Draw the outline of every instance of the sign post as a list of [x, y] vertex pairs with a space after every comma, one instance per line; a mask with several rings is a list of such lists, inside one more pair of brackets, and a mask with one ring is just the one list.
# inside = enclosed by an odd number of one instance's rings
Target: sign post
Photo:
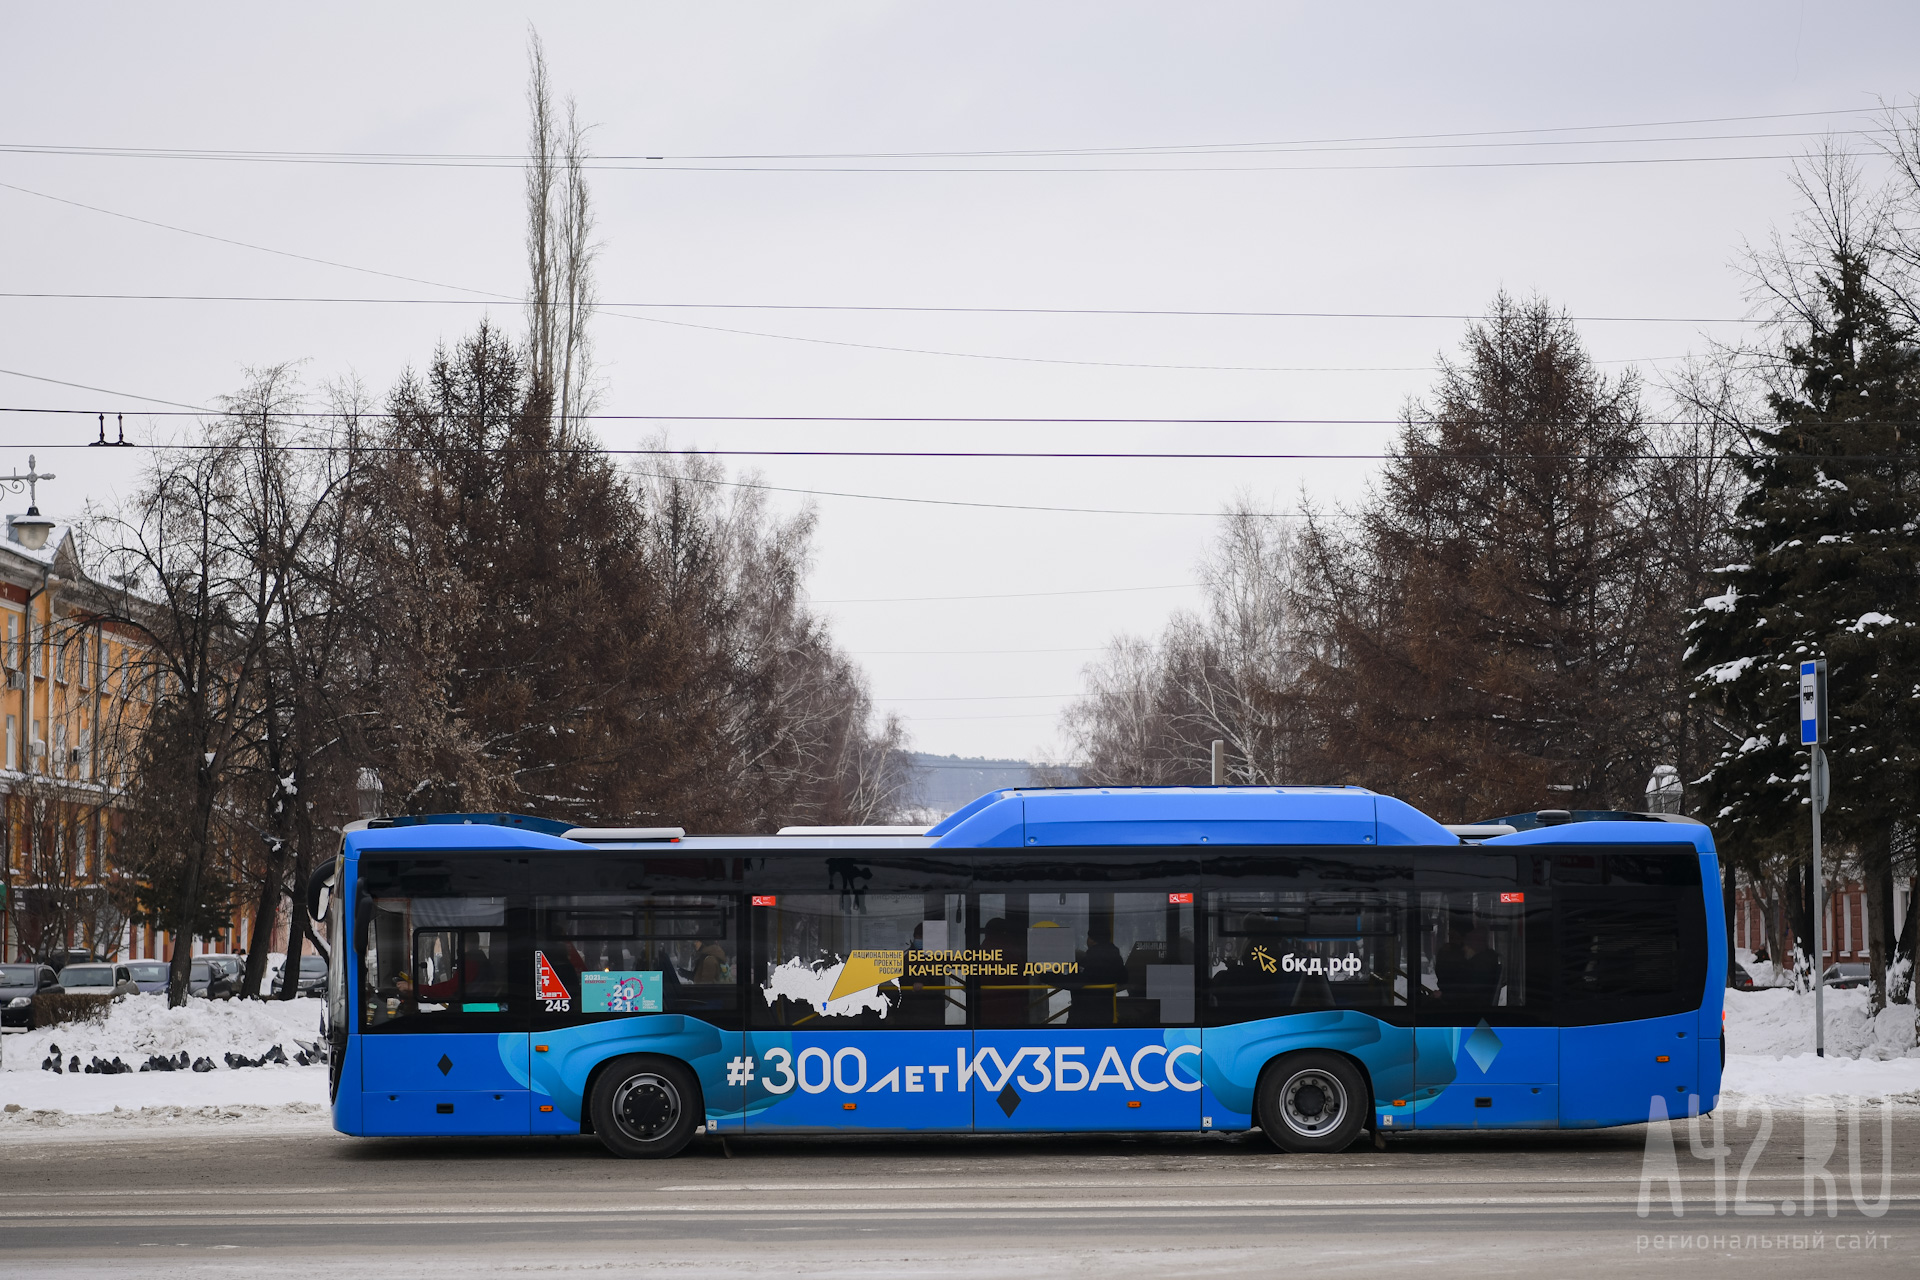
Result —
[[1810, 793], [1812, 816], [1812, 875], [1813, 981], [1816, 1055], [1824, 1057], [1823, 981], [1824, 973], [1824, 896], [1821, 831], [1821, 816], [1827, 805], [1829, 786], [1828, 770], [1822, 747], [1827, 735], [1827, 665], [1824, 659], [1800, 662], [1799, 709], [1800, 741], [1810, 749]]

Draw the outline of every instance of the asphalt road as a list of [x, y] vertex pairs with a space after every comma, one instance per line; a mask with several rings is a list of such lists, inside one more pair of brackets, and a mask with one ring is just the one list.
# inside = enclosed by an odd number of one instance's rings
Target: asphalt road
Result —
[[[489, 1274], [910, 1276], [1269, 1276], [1305, 1264], [1319, 1274], [1609, 1275], [1656, 1270], [1798, 1276], [1840, 1264], [1854, 1274], [1920, 1275], [1920, 1112], [1896, 1115], [1890, 1199], [1877, 1217], [1853, 1203], [1846, 1122], [1837, 1124], [1837, 1216], [1781, 1216], [1781, 1201], [1805, 1204], [1802, 1116], [1779, 1114], [1762, 1144], [1759, 1122], [1726, 1130], [1723, 1205], [1716, 1211], [1714, 1162], [1693, 1157], [1685, 1124], [1671, 1126], [1685, 1215], [1676, 1219], [1656, 1147], [1649, 1216], [1638, 1213], [1649, 1131], [1427, 1136], [1330, 1156], [1281, 1156], [1256, 1134], [1237, 1137], [805, 1139], [705, 1140], [673, 1162], [619, 1162], [588, 1139], [469, 1141], [353, 1140], [325, 1132], [206, 1127], [0, 1134], [0, 1275], [414, 1277]], [[1870, 1202], [1882, 1194], [1878, 1116], [1868, 1117], [1861, 1189]], [[1744, 1167], [1747, 1215], [1735, 1216], [1733, 1202]]]

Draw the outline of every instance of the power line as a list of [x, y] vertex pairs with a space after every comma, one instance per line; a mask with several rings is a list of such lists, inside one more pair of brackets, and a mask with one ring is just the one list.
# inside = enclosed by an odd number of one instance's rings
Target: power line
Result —
[[[500, 455], [527, 454], [550, 455], [590, 454], [608, 456], [714, 458], [1089, 461], [1377, 461], [1412, 458], [1457, 462], [1502, 461], [1656, 461], [1710, 460], [1728, 455], [1678, 452], [1525, 452], [1514, 450], [1406, 450], [1355, 452], [1259, 452], [870, 449], [769, 449], [554, 447], [488, 446], [483, 452]], [[430, 453], [418, 445], [356, 445], [359, 452], [378, 455]], [[131, 446], [163, 451], [194, 451], [220, 447], [206, 443], [169, 443]], [[1897, 455], [1824, 454], [1808, 456], [1856, 461], [1888, 460]], [[323, 452], [335, 449], [330, 445], [282, 445], [283, 452]], [[15, 448], [78, 449], [92, 444], [19, 444]], [[658, 478], [691, 478], [661, 474]]]
[[80, 209], [180, 234], [273, 255], [400, 281], [496, 298], [505, 301], [519, 301], [510, 296], [369, 268], [261, 245], [157, 221], [23, 187], [12, 183], [0, 182], [0, 188]]
[[[655, 301], [601, 301], [596, 307], [637, 309], [718, 310], [928, 314], [1033, 315], [1140, 317], [1464, 321], [1485, 320], [1485, 312], [1383, 312], [1170, 308], [1122, 308], [940, 305], [699, 302]], [[36, 291], [4, 291], [0, 298], [67, 300], [230, 302], [486, 306], [513, 300], [502, 294], [478, 298], [408, 298], [314, 295], [91, 293]], [[1766, 324], [1766, 320], [1743, 317], [1598, 315], [1570, 315], [1565, 318], [1578, 323]], [[1650, 361], [1677, 357], [1644, 357]]]
[[[602, 304], [592, 308], [603, 315], [654, 325], [840, 348], [951, 358], [1098, 368], [1137, 368], [1173, 371], [1244, 372], [1321, 372], [1330, 370], [1313, 367], [1190, 364], [1075, 359], [933, 349], [743, 329], [649, 315], [637, 315]], [[510, 295], [407, 276], [268, 247], [143, 218], [0, 181], [0, 188], [144, 225], [229, 245], [312, 263], [469, 294], [479, 298], [518, 305], [520, 300]], [[1419, 372], [1419, 366], [1377, 371]]]
[[[1838, 108], [1819, 110], [1590, 125], [1546, 126], [1512, 129], [1346, 136], [1230, 143], [1138, 144], [1098, 147], [790, 153], [664, 153], [658, 156], [618, 152], [597, 157], [604, 160], [743, 160], [977, 158], [1078, 155], [1111, 155], [1235, 151], [1284, 147], [1322, 147], [1386, 143], [1425, 143], [1464, 139], [1518, 138], [1543, 134], [1660, 128], [1869, 114], [1870, 108]], [[157, 148], [71, 144], [4, 143], [0, 150], [26, 154], [61, 154], [81, 156], [322, 161], [504, 161], [520, 167], [528, 158], [522, 153], [303, 151], [239, 148]], [[1486, 145], [1559, 145], [1561, 140], [1548, 139], [1536, 144], [1490, 143]], [[1800, 134], [1720, 135], [1724, 137], [1804, 136]], [[1701, 140], [1660, 137], [1650, 141]], [[1603, 139], [1605, 143], [1635, 140]]]
[[[885, 425], [1100, 425], [1191, 426], [1402, 426], [1403, 418], [1263, 417], [1046, 415], [778, 414], [622, 413], [571, 414], [577, 421]], [[607, 453], [702, 452], [698, 450], [610, 449], [587, 445], [566, 447], [490, 446], [489, 452]], [[0, 405], [0, 413], [39, 414], [93, 418], [99, 410], [91, 409]], [[331, 411], [287, 411], [274, 413], [276, 420], [337, 419], [342, 415]], [[161, 418], [194, 417], [220, 411], [188, 407], [186, 412], [139, 410], [140, 416]], [[189, 442], [154, 442], [140, 446], [160, 450], [192, 450], [214, 446]], [[1675, 418], [1647, 425], [1718, 425], [1720, 420]], [[54, 442], [36, 446], [51, 449], [86, 447], [72, 442]], [[1858, 425], [1906, 425], [1905, 421], [1855, 420]], [[49, 381], [57, 381], [1, 368], [0, 373]], [[1543, 424], [1517, 421], [1505, 424], [1516, 427]]]
[[[1802, 158], [1796, 153], [1758, 153], [1636, 157], [1383, 162], [1379, 163], [1243, 165], [946, 165], [750, 164], [586, 163], [581, 167], [588, 172], [671, 173], [757, 173], [835, 175], [877, 174], [947, 176], [979, 175], [1094, 176], [1173, 174], [1311, 173], [1578, 168], [1792, 161]], [[525, 162], [297, 160], [267, 157], [174, 157], [189, 159], [479, 170], [520, 170]]]

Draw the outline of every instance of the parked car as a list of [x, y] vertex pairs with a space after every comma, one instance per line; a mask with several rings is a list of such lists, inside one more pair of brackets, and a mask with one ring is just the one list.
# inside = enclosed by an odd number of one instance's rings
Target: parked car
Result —
[[240, 992], [244, 971], [244, 963], [234, 956], [211, 955], [194, 958], [191, 967], [188, 988], [190, 995], [211, 999], [231, 999]]
[[1849, 989], [1867, 985], [1872, 978], [1868, 964], [1847, 962], [1830, 965], [1822, 979], [1824, 986], [1836, 989]]
[[164, 960], [133, 960], [126, 963], [134, 981], [142, 993], [163, 994], [168, 990], [170, 965]]
[[[325, 997], [328, 983], [328, 966], [326, 960], [316, 955], [302, 955], [295, 994], [302, 997], [310, 996]], [[284, 983], [284, 966], [280, 974], [276, 974], [272, 986], [272, 992], [276, 997], [282, 992]]]
[[1741, 991], [1751, 991], [1755, 989], [1755, 984], [1751, 975], [1746, 968], [1737, 962], [1733, 962], [1729, 984], [1732, 988]]
[[60, 994], [63, 990], [55, 970], [48, 964], [0, 964], [0, 1025], [8, 1028], [33, 1029], [32, 997], [41, 994]]
[[92, 951], [82, 948], [64, 948], [47, 953], [41, 957], [41, 962], [50, 966], [58, 974], [69, 963], [95, 963], [99, 961]]
[[94, 963], [69, 963], [59, 972], [60, 983], [66, 994], [106, 995], [115, 996], [140, 994], [140, 990], [126, 964]]

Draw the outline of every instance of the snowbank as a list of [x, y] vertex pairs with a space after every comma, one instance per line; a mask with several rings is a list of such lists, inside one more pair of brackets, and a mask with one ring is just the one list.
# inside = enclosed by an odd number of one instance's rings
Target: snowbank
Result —
[[[312, 1123], [324, 1128], [328, 1109], [328, 1067], [273, 1065], [234, 1069], [224, 1063], [228, 1052], [256, 1058], [278, 1044], [290, 1058], [301, 1044], [320, 1041], [321, 1001], [306, 999], [284, 1002], [190, 1000], [186, 1006], [170, 1010], [162, 996], [139, 996], [115, 1001], [101, 1021], [67, 1024], [4, 1037], [0, 1070], [0, 1134], [69, 1125], [76, 1117], [110, 1118], [113, 1123], [164, 1124], [190, 1120], [231, 1123]], [[108, 1075], [45, 1071], [41, 1066], [56, 1043], [64, 1063], [118, 1058], [137, 1069], [132, 1073]], [[173, 1057], [181, 1053], [218, 1064], [214, 1071], [139, 1072], [137, 1068], [152, 1056]]]
[[1881, 1060], [1834, 1057], [1819, 1058], [1810, 1052], [1783, 1057], [1729, 1053], [1722, 1084], [1722, 1108], [1736, 1107], [1744, 1100], [1764, 1101], [1773, 1106], [1796, 1106], [1810, 1099], [1837, 1101], [1851, 1097], [1879, 1099], [1900, 1106], [1920, 1106], [1920, 1057]]
[[291, 1058], [300, 1043], [319, 1043], [322, 1002], [306, 998], [292, 1001], [219, 1001], [191, 1000], [181, 1008], [169, 1008], [163, 996], [147, 995], [116, 1000], [102, 1020], [66, 1024], [5, 1036], [0, 1067], [0, 1095], [6, 1094], [16, 1072], [40, 1073], [51, 1046], [57, 1044], [65, 1061], [77, 1055], [84, 1066], [96, 1056], [109, 1060], [117, 1056], [136, 1070], [151, 1056], [171, 1057], [185, 1051], [191, 1060], [207, 1056], [225, 1071], [224, 1054], [231, 1052], [255, 1058], [278, 1043]]
[[[1813, 1053], [1813, 997], [1784, 987], [1747, 992], [1727, 991], [1725, 1035], [1729, 1054], [1780, 1057]], [[1920, 1048], [1915, 1047], [1915, 1007], [1910, 1004], [1889, 1006], [1876, 1017], [1869, 1015], [1867, 988], [1825, 991], [1826, 1047], [1829, 1058], [1861, 1058], [1879, 1060], [1920, 1057]]]

